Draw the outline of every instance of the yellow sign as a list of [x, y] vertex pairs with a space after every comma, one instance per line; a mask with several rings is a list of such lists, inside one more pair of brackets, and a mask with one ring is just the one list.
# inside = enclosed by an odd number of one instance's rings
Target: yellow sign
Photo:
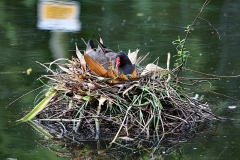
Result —
[[69, 4], [69, 5], [64, 4], [60, 4], [48, 3], [50, 4], [46, 4], [42, 6], [43, 8], [43, 17], [46, 19], [68, 19], [74, 17], [75, 13], [76, 15], [77, 10], [75, 5], [73, 5]]
[[65, 31], [63, 32], [74, 31], [79, 31], [81, 28], [81, 22], [79, 21], [80, 11], [80, 3], [79, 3], [75, 1], [57, 1], [39, 0], [38, 9], [38, 23], [37, 25], [39, 29], [50, 30]]

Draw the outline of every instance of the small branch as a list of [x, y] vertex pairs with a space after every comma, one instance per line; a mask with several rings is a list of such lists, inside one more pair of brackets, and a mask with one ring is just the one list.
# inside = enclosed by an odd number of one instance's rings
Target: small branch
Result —
[[171, 118], [180, 120], [186, 123], [187, 123], [187, 121], [179, 117], [178, 117], [171, 115], [170, 115], [166, 113], [164, 113], [164, 115], [170, 118], [171, 116]]
[[211, 28], [212, 28], [217, 32], [219, 39], [220, 40], [221, 40], [220, 37], [218, 30], [207, 20], [203, 18], [199, 17], [197, 18], [203, 20], [207, 22]]
[[39, 87], [24, 94], [13, 101], [6, 106], [6, 108], [7, 108], [14, 103], [25, 96], [31, 93], [36, 91], [41, 88], [45, 86], [46, 85], [43, 85]]
[[[196, 21], [200, 16], [203, 11], [210, 2], [212, 0], [206, 0], [197, 16], [196, 16], [194, 20], [190, 26], [185, 36], [183, 44], [181, 50], [182, 53], [185, 47], [186, 42], [188, 38], [188, 34], [189, 35], [192, 28]], [[177, 75], [177, 78], [181, 70], [183, 65], [179, 68]], [[183, 64], [185, 64], [185, 61], [182, 61]]]
[[170, 64], [170, 53], [168, 53], [167, 62], [167, 67], [168, 75], [168, 79], [166, 81], [167, 84], [169, 82], [171, 78], [170, 69], [169, 70], [170, 66], [169, 68]]
[[203, 11], [210, 2], [212, 0], [206, 0], [201, 9], [197, 16], [196, 16], [194, 20], [190, 26], [188, 32], [187, 31], [183, 44], [183, 48], [182, 46], [181, 52], [183, 52], [183, 49], [187, 40], [189, 34], [192, 28], [196, 21], [200, 16]]
[[205, 76], [208, 76], [220, 78], [233, 78], [240, 77], [240, 75], [230, 76], [222, 76], [210, 74], [208, 74], [201, 72], [189, 69], [184, 68], [184, 70], [190, 71], [196, 73], [201, 74]]
[[139, 59], [141, 60], [137, 63], [139, 66], [141, 62], [142, 63], [146, 58], [147, 56], [148, 58], [149, 53], [148, 53], [142, 58]]
[[180, 80], [220, 80], [220, 78], [190, 78], [180, 77], [176, 77]]
[[119, 128], [119, 129], [114, 138], [110, 144], [108, 148], [111, 148], [113, 142], [114, 143], [115, 142], [122, 128], [127, 117], [128, 113], [131, 108], [131, 106], [129, 106], [127, 110], [124, 118], [120, 127]]
[[226, 97], [233, 100], [240, 102], [240, 100], [226, 95], [216, 92], [206, 89], [203, 88], [199, 86], [195, 86], [195, 87], [208, 92], [219, 95], [225, 97]]
[[77, 132], [81, 124], [83, 117], [84, 119], [83, 111], [84, 113], [84, 109], [82, 109], [79, 114], [79, 121], [78, 121], [74, 130], [76, 132]]
[[80, 119], [87, 118], [102, 118], [99, 116], [85, 116], [87, 117], [83, 117], [76, 119], [37, 119], [40, 121], [48, 121], [63, 122], [78, 122], [83, 121]]

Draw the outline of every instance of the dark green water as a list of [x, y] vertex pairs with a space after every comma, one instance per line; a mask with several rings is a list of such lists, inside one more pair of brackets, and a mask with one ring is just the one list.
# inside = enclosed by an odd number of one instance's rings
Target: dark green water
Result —
[[[149, 52], [153, 55], [146, 62], [151, 62], [160, 56], [160, 66], [166, 67], [166, 58], [169, 51], [173, 56], [176, 52], [172, 42], [179, 35], [183, 38], [185, 34], [183, 28], [192, 22], [198, 13], [204, 1], [194, 0], [190, 1], [186, 0], [152, 1], [144, 2], [146, 1], [82, 1], [80, 18], [81, 24], [81, 30], [77, 32], [60, 32], [38, 29], [37, 25], [38, 21], [37, 12], [37, 1], [21, 0], [17, 1], [9, 0], [1, 0], [0, 5], [0, 115], [0, 159], [14, 158], [19, 159], [62, 159], [57, 156], [46, 148], [44, 148], [36, 142], [42, 138], [28, 126], [24, 124], [13, 127], [7, 127], [8, 122], [21, 117], [34, 106], [34, 100], [38, 92], [34, 92], [26, 96], [10, 106], [6, 110], [6, 106], [20, 96], [40, 86], [42, 84], [36, 79], [46, 73], [44, 69], [36, 64], [35, 61], [44, 62], [50, 62], [57, 58], [70, 58], [75, 53], [67, 50], [75, 50], [75, 42], [77, 42], [80, 49], [86, 48], [81, 38], [87, 40], [92, 39], [92, 34], [96, 35], [101, 34], [105, 44], [114, 50], [120, 49], [124, 51], [140, 49], [140, 56]], [[190, 35], [186, 46], [191, 55], [188, 60], [187, 64], [187, 68], [210, 74], [214, 74], [224, 76], [240, 75], [240, 64], [238, 55], [240, 50], [240, 1], [222, 0], [210, 2], [201, 17], [209, 21], [219, 32], [221, 40], [218, 39], [218, 35], [209, 26], [205, 21], [198, 20], [193, 30]], [[195, 92], [205, 96], [205, 100], [209, 102], [216, 114], [229, 119], [219, 125], [215, 131], [191, 140], [182, 147], [183, 154], [181, 159], [239, 159], [240, 139], [239, 140], [240, 128], [239, 121], [240, 111], [238, 102], [219, 95], [209, 94], [197, 89]], [[205, 82], [204, 86], [212, 91], [227, 95], [240, 100], [240, 78], [222, 78], [221, 81], [211, 81], [211, 89], [209, 84]], [[184, 72], [184, 75], [190, 77], [203, 77], [189, 72]], [[33, 72], [29, 75], [25, 74], [28, 68], [32, 68]], [[228, 106], [236, 106], [236, 109], [229, 109]], [[175, 159], [171, 155], [165, 159]], [[174, 58], [171, 59], [173, 65]]]

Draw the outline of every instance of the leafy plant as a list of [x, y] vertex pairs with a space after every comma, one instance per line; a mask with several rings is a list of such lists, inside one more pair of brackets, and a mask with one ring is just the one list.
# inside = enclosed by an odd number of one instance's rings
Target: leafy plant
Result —
[[[174, 64], [175, 68], [176, 67], [182, 64], [183, 63], [185, 63], [189, 55], [188, 53], [190, 53], [190, 52], [186, 50], [185, 45], [185, 43], [186, 39], [181, 39], [179, 35], [177, 40], [176, 38], [176, 40], [172, 42], [175, 45], [177, 45], [176, 49], [177, 51], [177, 55], [174, 55], [178, 57], [176, 60], [176, 62]], [[188, 27], [184, 27], [186, 32], [190, 32], [191, 28], [191, 25], [186, 26]]]

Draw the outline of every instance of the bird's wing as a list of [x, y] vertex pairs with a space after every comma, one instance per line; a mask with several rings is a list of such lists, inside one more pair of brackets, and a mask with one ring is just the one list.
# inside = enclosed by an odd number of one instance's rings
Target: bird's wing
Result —
[[104, 55], [111, 61], [113, 60], [114, 61], [116, 57], [117, 53], [113, 52], [109, 52]]
[[107, 72], [107, 70], [100, 64], [95, 60], [88, 55], [89, 54], [85, 54], [84, 57], [85, 60], [87, 64], [93, 72], [94, 72], [98, 75], [101, 76], [105, 76], [105, 75]]

